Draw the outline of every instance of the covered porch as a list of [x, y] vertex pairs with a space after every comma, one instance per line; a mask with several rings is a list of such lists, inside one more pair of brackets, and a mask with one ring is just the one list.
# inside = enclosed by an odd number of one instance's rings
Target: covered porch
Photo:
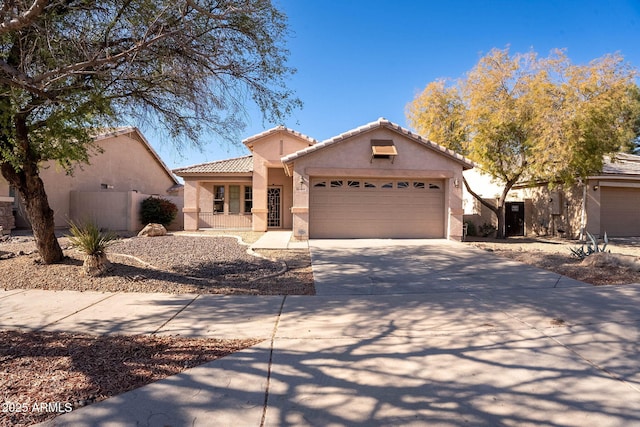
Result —
[[225, 181], [215, 180], [197, 180], [185, 185], [185, 201], [190, 200], [189, 206], [185, 203], [183, 211], [185, 215], [185, 230], [192, 231], [206, 229], [219, 230], [223, 229], [234, 230], [252, 230], [253, 226], [252, 214], [253, 200], [253, 187], [250, 179], [244, 180]]

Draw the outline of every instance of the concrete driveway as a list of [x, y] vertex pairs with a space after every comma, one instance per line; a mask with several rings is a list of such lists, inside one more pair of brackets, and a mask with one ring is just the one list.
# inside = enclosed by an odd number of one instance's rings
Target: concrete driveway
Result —
[[313, 240], [309, 243], [317, 295], [340, 295], [430, 293], [490, 289], [511, 289], [584, 286], [584, 284], [557, 274], [500, 258], [488, 252], [447, 240], [357, 239], [353, 240]]
[[[594, 287], [448, 241], [311, 241], [310, 245], [318, 296], [286, 296], [265, 306], [260, 297], [237, 299], [230, 297], [208, 300], [207, 311], [220, 314], [229, 303], [238, 317], [227, 321], [228, 329], [241, 328], [242, 318], [257, 305], [263, 319], [271, 322], [271, 336], [260, 345], [134, 391], [59, 417], [54, 425], [120, 425], [363, 426], [385, 425], [448, 426], [629, 426], [640, 424], [640, 286]], [[180, 334], [197, 336], [202, 329], [204, 312], [190, 313], [191, 305], [180, 312]], [[193, 334], [189, 329], [189, 318], [194, 320]], [[171, 320], [163, 327], [173, 331]]]
[[546, 425], [550, 426], [633, 425], [640, 423], [640, 364], [638, 348], [640, 313], [640, 286], [598, 288], [453, 242], [428, 240], [319, 240], [309, 242], [318, 296], [311, 301], [304, 297], [288, 297], [275, 336], [267, 425], [374, 425], [501, 426]]

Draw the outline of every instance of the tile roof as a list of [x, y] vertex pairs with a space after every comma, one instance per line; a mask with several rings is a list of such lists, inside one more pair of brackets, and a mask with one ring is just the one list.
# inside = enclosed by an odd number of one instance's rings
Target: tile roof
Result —
[[612, 161], [610, 157], [606, 157], [603, 167], [602, 174], [628, 175], [640, 175], [640, 156], [631, 154], [621, 153], [615, 154], [615, 159]]
[[224, 173], [253, 173], [253, 159], [252, 155], [248, 155], [242, 157], [205, 163], [185, 167], [172, 170], [176, 175], [190, 174]]
[[379, 118], [378, 120], [348, 131], [336, 136], [281, 158], [283, 163], [289, 163], [298, 158], [326, 147], [340, 142], [350, 137], [381, 127], [385, 127], [404, 135], [417, 142], [425, 146], [440, 152], [444, 155], [454, 159], [463, 164], [465, 169], [469, 169], [475, 167], [472, 161], [457, 153], [418, 135], [384, 118]]
[[255, 141], [259, 139], [267, 136], [271, 134], [283, 131], [298, 137], [302, 139], [307, 141], [311, 145], [315, 144], [318, 142], [317, 140], [299, 132], [288, 128], [284, 126], [278, 126], [247, 138], [242, 141], [245, 145], [251, 145]]

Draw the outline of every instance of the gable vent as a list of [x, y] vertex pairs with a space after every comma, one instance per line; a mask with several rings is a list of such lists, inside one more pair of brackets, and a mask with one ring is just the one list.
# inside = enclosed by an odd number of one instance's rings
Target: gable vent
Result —
[[398, 153], [396, 148], [392, 140], [371, 140], [371, 146], [372, 150], [371, 159], [371, 163], [375, 159], [390, 159], [392, 164], [393, 163]]

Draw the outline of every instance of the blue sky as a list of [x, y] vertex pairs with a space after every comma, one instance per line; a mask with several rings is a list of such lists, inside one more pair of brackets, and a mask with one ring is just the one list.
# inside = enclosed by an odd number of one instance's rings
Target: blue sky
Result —
[[[546, 57], [553, 48], [565, 48], [573, 63], [585, 63], [608, 53], [619, 52], [634, 66], [640, 68], [640, 0], [554, 0], [527, 1], [505, 0], [496, 1], [368, 0], [274, 0], [277, 7], [287, 15], [291, 32], [289, 65], [299, 70], [290, 80], [289, 85], [304, 103], [303, 109], [295, 112], [284, 125], [319, 140], [323, 140], [382, 117], [406, 127], [405, 106], [430, 82], [443, 77], [458, 78], [468, 71], [491, 49], [509, 47], [512, 53], [533, 50]], [[249, 121], [236, 145], [223, 144], [213, 136], [203, 150], [185, 149], [177, 152], [161, 137], [142, 130], [168, 166], [172, 168], [248, 154], [241, 140], [277, 125], [263, 122], [257, 109], [248, 105]]]

